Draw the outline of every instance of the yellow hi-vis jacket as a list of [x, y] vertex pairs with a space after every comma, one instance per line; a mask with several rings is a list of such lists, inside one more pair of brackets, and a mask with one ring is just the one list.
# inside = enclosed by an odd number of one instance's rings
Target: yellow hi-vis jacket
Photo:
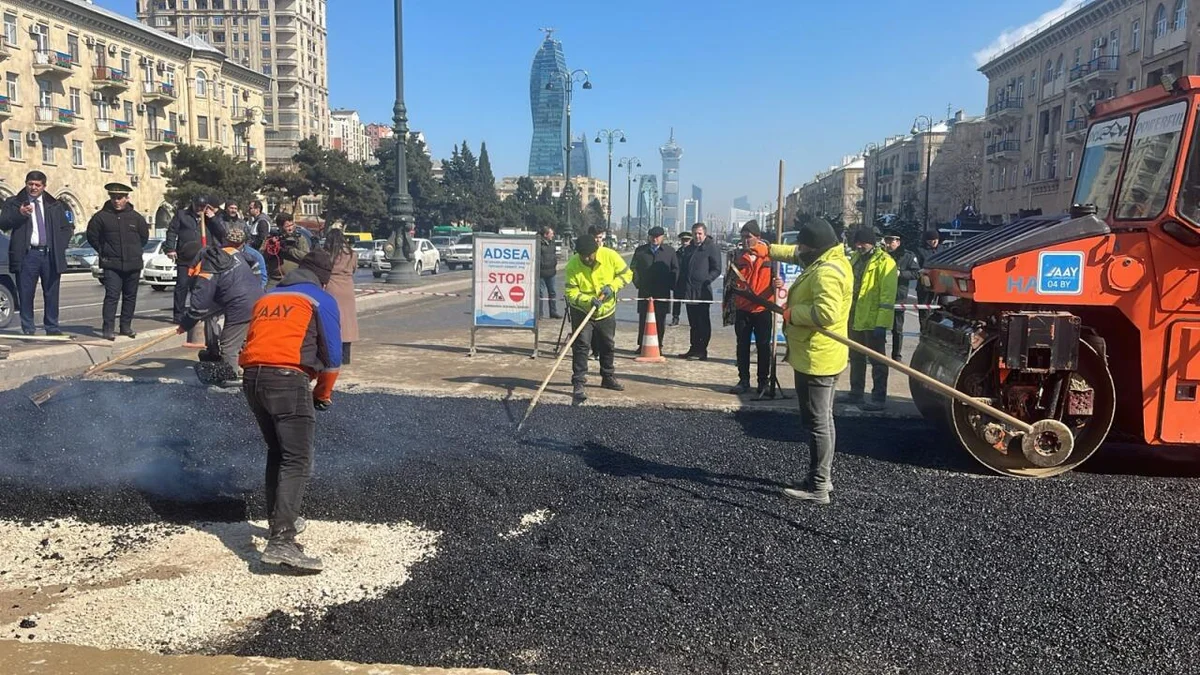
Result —
[[[894, 260], [891, 255], [877, 245], [867, 256], [863, 278], [859, 288], [857, 300], [853, 307], [851, 330], [869, 332], [877, 328], [892, 329], [894, 318], [894, 304], [897, 293], [898, 271]], [[852, 271], [857, 262], [864, 258], [863, 254], [855, 252], [850, 260], [850, 266]]]
[[[788, 344], [788, 362], [797, 372], [817, 376], [837, 375], [845, 369], [849, 360], [849, 348], [818, 332], [813, 327], [820, 327], [843, 337], [847, 336], [853, 292], [852, 270], [841, 244], [832, 247], [811, 264], [806, 267], [787, 291], [787, 305], [790, 310], [790, 323], [783, 328]], [[772, 260], [802, 264], [797, 245], [771, 245], [769, 255]]]
[[602, 303], [593, 316], [594, 321], [613, 315], [617, 308], [616, 293], [624, 286], [632, 281], [632, 273], [625, 261], [617, 251], [606, 247], [600, 247], [596, 254], [596, 267], [590, 267], [583, 263], [579, 255], [575, 253], [568, 261], [565, 272], [565, 292], [568, 304], [585, 312], [591, 309], [592, 300], [600, 295], [601, 289], [606, 285], [611, 287], [613, 294]]

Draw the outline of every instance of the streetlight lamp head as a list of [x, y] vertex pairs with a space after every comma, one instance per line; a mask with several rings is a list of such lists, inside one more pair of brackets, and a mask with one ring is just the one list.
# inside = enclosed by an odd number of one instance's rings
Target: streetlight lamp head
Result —
[[595, 143], [601, 143], [602, 141], [601, 137], [599, 136], [597, 136], [594, 140]]
[[547, 82], [545, 88], [546, 89], [551, 91], [554, 87], [552, 82]]
[[918, 126], [915, 122], [912, 128], [910, 133], [913, 135], [917, 135], [919, 132], [919, 128]]
[[624, 135], [621, 135], [619, 139], [620, 144], [621, 143], [625, 143], [626, 141], [626, 137], [625, 139]]
[[583, 84], [582, 85], [582, 89], [588, 90], [592, 89], [592, 85], [590, 81], [591, 80], [585, 80]]

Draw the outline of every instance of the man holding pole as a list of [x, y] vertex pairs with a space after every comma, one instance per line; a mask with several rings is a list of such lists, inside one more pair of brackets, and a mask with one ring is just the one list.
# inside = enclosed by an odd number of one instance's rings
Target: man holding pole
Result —
[[[577, 238], [574, 254], [566, 266], [565, 293], [573, 329], [581, 331], [572, 346], [573, 375], [572, 380], [574, 401], [581, 403], [588, 399], [584, 388], [588, 367], [588, 357], [595, 335], [595, 344], [599, 354], [601, 381], [601, 387], [620, 392], [625, 388], [615, 377], [616, 292], [632, 280], [632, 273], [619, 255], [601, 257], [597, 255], [599, 248], [595, 236], [585, 234]], [[586, 321], [588, 313], [594, 306], [595, 310], [590, 321]]]
[[[199, 195], [193, 198], [189, 208], [179, 210], [168, 225], [164, 246], [165, 253], [176, 263], [176, 279], [173, 302], [173, 321], [176, 325], [182, 322], [186, 314], [186, 302], [190, 289], [188, 271], [195, 261], [194, 256], [204, 244], [203, 237], [217, 235], [209, 230], [211, 224], [204, 221], [213, 218], [217, 211], [210, 197]], [[223, 241], [224, 230], [221, 230], [218, 240]]]
[[[738, 396], [750, 391], [750, 356], [751, 338], [756, 343], [757, 357], [756, 383], [758, 395], [763, 398], [774, 398], [771, 383], [772, 351], [771, 347], [773, 322], [772, 315], [765, 307], [737, 294], [732, 298], [736, 308], [734, 323], [736, 339], [736, 357], [739, 382], [729, 392]], [[762, 238], [762, 233], [756, 220], [750, 220], [741, 227], [742, 247], [739, 257], [733, 263], [739, 272], [733, 286], [739, 291], [755, 295], [765, 300], [772, 298], [774, 291], [768, 245]]]

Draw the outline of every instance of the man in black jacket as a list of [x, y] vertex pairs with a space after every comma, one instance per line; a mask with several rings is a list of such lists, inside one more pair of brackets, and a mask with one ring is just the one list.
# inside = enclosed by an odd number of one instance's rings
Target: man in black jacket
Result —
[[666, 318], [671, 306], [669, 300], [678, 280], [679, 272], [679, 263], [675, 251], [664, 243], [665, 232], [662, 227], [654, 226], [648, 232], [648, 243], [640, 245], [633, 254], [630, 266], [633, 272], [633, 282], [638, 292], [638, 312], [639, 316], [638, 337], [638, 351], [641, 351], [649, 305], [647, 298], [655, 298], [655, 319], [659, 344], [661, 347], [665, 336]]
[[258, 250], [262, 249], [264, 243], [270, 234], [271, 228], [271, 220], [264, 212], [262, 201], [256, 200], [251, 202], [248, 210], [249, 216], [248, 229], [250, 246]]
[[10, 233], [9, 252], [9, 267], [18, 270], [17, 279], [21, 325], [23, 334], [32, 335], [35, 331], [33, 316], [34, 295], [39, 278], [42, 285], [44, 305], [43, 322], [47, 335], [62, 335], [58, 325], [59, 301], [59, 280], [66, 267], [65, 251], [73, 231], [73, 216], [64, 203], [45, 192], [47, 176], [39, 170], [27, 173], [24, 189], [4, 202], [0, 212], [0, 230]]
[[[713, 301], [712, 283], [722, 275], [722, 263], [721, 252], [716, 242], [707, 236], [706, 227], [701, 223], [697, 223], [692, 228], [694, 243], [680, 266], [680, 289], [684, 300]], [[707, 360], [707, 351], [711, 336], [711, 306], [706, 302], [687, 305], [687, 312], [690, 329], [690, 346], [687, 352], [681, 354], [678, 358]]]
[[[680, 270], [684, 265], [684, 260], [692, 251], [692, 235], [690, 231], [684, 231], [678, 234], [679, 243], [676, 251]], [[679, 321], [684, 305], [677, 300], [683, 296], [681, 283], [682, 279], [677, 276], [676, 285], [673, 290], [676, 301], [672, 303], [672, 317], [671, 326], [679, 326]]]
[[86, 235], [88, 242], [97, 253], [99, 266], [103, 270], [102, 281], [105, 291], [102, 313], [102, 332], [104, 340], [115, 340], [114, 325], [119, 299], [121, 304], [119, 334], [132, 338], [137, 336], [132, 327], [143, 260], [143, 250], [149, 238], [148, 222], [131, 205], [129, 199], [132, 188], [120, 183], [111, 183], [104, 186], [110, 198], [88, 223]]
[[[938, 229], [929, 229], [923, 233], [923, 245], [915, 251], [920, 269], [925, 269], [928, 259], [932, 258], [939, 251], [940, 235]], [[918, 283], [917, 290], [918, 304], [931, 304], [935, 302], [937, 297], [931, 290], [925, 288]], [[930, 310], [921, 309], [918, 312], [920, 325], [923, 326]]]
[[[218, 211], [208, 196], [198, 196], [193, 198], [190, 208], [179, 210], [169, 224], [164, 244], [164, 250], [168, 256], [176, 262], [176, 280], [173, 302], [173, 321], [178, 324], [185, 314], [187, 298], [189, 290], [188, 271], [195, 261], [193, 258], [183, 255], [184, 251], [198, 251], [206, 243], [224, 244], [223, 220], [217, 217]], [[205, 219], [203, 225], [208, 241], [201, 241], [201, 218]]]
[[[883, 239], [884, 247], [895, 260], [898, 274], [896, 301], [897, 305], [909, 302], [909, 292], [912, 284], [919, 281], [921, 266], [917, 255], [903, 245], [901, 235], [899, 231], [892, 230], [885, 233]], [[898, 307], [894, 313], [894, 319], [892, 331], [892, 359], [902, 361], [902, 349], [906, 311]]]
[[[555, 280], [557, 269], [557, 247], [554, 239], [555, 235], [553, 228], [544, 225], [539, 242], [539, 317], [545, 316], [547, 307], [551, 319], [558, 319], [562, 318], [557, 309], [555, 285]], [[543, 291], [546, 302], [542, 303]]]

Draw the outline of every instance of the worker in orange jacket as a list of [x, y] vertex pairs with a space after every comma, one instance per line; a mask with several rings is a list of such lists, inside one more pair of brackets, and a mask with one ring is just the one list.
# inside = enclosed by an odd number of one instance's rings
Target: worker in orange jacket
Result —
[[[736, 395], [746, 394], [750, 389], [750, 349], [752, 336], [756, 344], [757, 358], [757, 394], [763, 398], [774, 398], [774, 389], [771, 385], [772, 331], [772, 314], [760, 303], [756, 303], [737, 294], [734, 298], [735, 312], [734, 324], [737, 343], [736, 356], [739, 381], [729, 392]], [[776, 284], [771, 270], [768, 245], [762, 238], [762, 233], [756, 220], [750, 220], [741, 227], [742, 250], [734, 263], [740, 275], [734, 283], [734, 289], [757, 296], [765, 301], [773, 302]]]
[[[268, 446], [266, 490], [270, 537], [261, 557], [263, 562], [316, 573], [324, 567], [320, 558], [305, 553], [294, 540], [307, 524], [299, 517], [303, 494], [311, 474], [315, 435], [315, 410], [328, 410], [342, 357], [340, 315], [336, 301], [324, 289], [331, 275], [332, 263], [329, 252], [319, 248], [307, 254], [296, 269], [288, 273], [278, 285], [255, 302], [245, 345], [238, 360], [243, 371], [243, 391]], [[311, 394], [308, 384], [312, 378], [317, 382]]]

